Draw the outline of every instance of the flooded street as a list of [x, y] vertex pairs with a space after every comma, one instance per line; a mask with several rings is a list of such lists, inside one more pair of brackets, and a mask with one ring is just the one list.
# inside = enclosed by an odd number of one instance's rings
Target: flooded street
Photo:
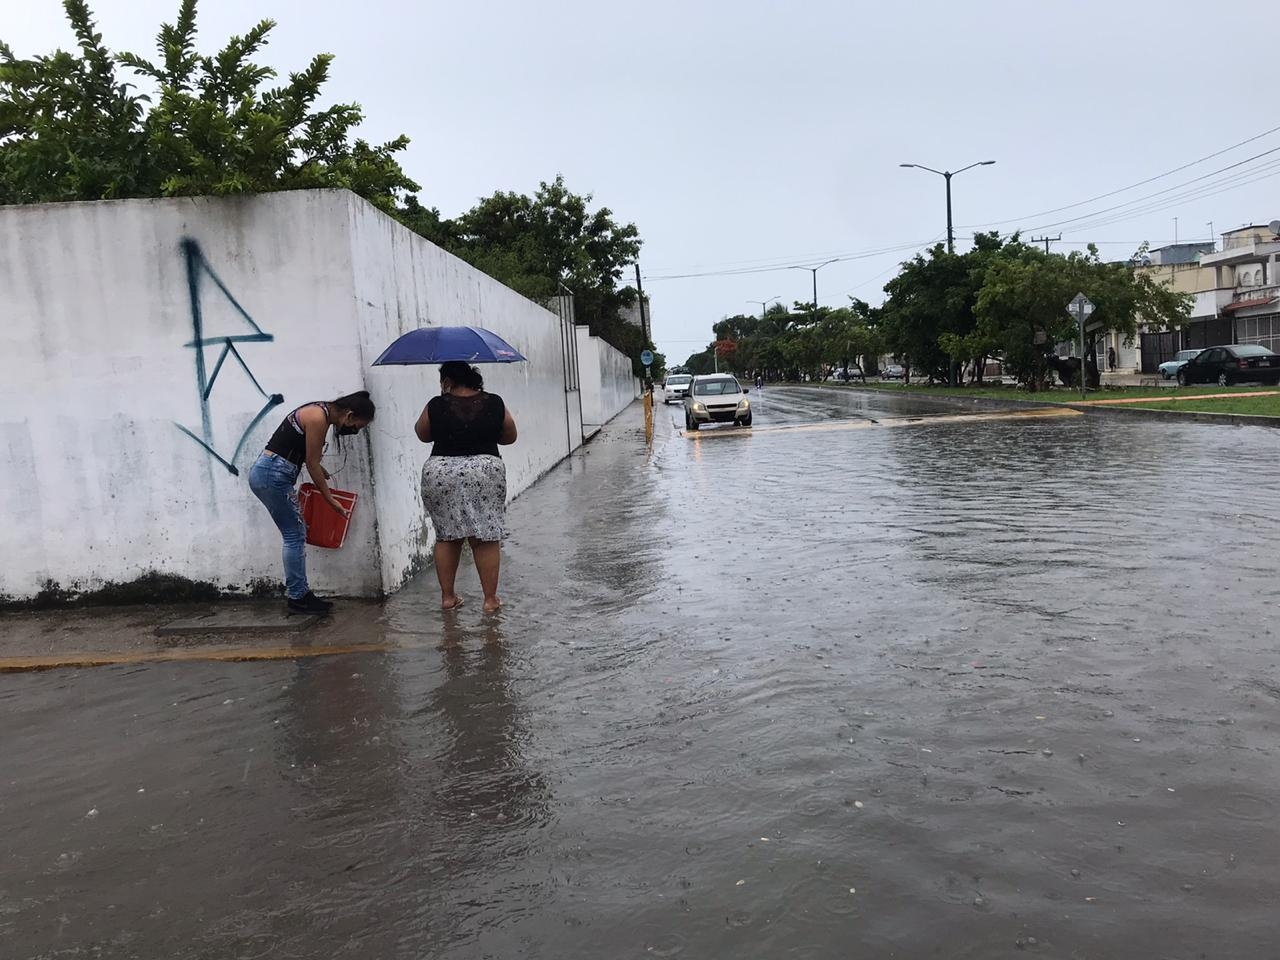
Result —
[[5, 956], [28, 958], [801, 958], [1254, 958], [1273, 955], [1280, 926], [1280, 653], [1274, 615], [1280, 557], [1280, 431], [1094, 417], [956, 416], [965, 411], [892, 395], [795, 388], [754, 394], [755, 428], [711, 427], [685, 438], [678, 406], [656, 406], [657, 439], [647, 451], [636, 406], [511, 506], [501, 618], [483, 616], [473, 570], [461, 582], [471, 604], [444, 618], [430, 571], [391, 601], [355, 642], [394, 642], [391, 652], [260, 663], [165, 663], [0, 675], [0, 930]]

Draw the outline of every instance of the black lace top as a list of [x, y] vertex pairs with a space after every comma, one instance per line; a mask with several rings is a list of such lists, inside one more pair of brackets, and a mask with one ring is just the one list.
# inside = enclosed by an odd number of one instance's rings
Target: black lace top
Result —
[[427, 406], [433, 440], [432, 456], [499, 456], [498, 443], [505, 416], [505, 403], [498, 395], [481, 392], [472, 396], [441, 395], [432, 398]]

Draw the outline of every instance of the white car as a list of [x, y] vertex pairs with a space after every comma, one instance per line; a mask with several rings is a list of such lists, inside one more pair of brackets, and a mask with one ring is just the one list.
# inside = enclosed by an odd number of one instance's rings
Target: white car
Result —
[[752, 421], [752, 412], [747, 388], [742, 387], [735, 377], [725, 374], [694, 376], [684, 401], [686, 430], [695, 431], [704, 423], [733, 423], [750, 428]]
[[1178, 370], [1190, 360], [1199, 355], [1201, 349], [1178, 350], [1173, 360], [1164, 362], [1158, 365], [1158, 370], [1164, 380], [1176, 378]]
[[675, 400], [680, 402], [686, 396], [693, 377], [685, 374], [673, 374], [667, 376], [663, 384], [663, 401], [665, 405]]

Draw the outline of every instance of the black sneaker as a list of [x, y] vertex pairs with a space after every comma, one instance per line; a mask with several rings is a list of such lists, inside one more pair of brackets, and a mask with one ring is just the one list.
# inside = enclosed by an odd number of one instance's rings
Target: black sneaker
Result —
[[287, 609], [290, 614], [327, 615], [333, 607], [334, 603], [318, 598], [313, 592], [309, 591], [300, 599], [289, 598], [287, 602]]

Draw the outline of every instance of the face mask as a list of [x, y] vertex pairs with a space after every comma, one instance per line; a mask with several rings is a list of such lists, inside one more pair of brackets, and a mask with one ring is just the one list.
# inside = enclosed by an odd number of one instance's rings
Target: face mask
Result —
[[345, 436], [357, 434], [361, 428], [352, 426], [335, 427], [337, 435], [341, 436]]

